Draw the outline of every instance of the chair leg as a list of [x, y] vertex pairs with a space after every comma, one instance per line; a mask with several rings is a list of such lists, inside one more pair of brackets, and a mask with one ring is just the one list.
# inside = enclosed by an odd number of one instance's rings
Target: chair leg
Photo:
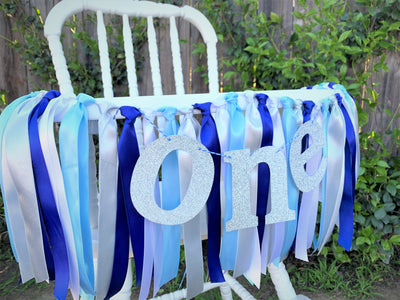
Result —
[[219, 286], [222, 300], [232, 300], [232, 292], [230, 286], [227, 282], [226, 282]]
[[284, 262], [280, 262], [277, 268], [273, 263], [268, 265], [268, 271], [271, 275], [271, 279], [274, 285], [279, 299], [282, 300], [309, 299], [308, 297], [301, 295], [297, 295], [290, 281], [289, 276], [283, 263]]

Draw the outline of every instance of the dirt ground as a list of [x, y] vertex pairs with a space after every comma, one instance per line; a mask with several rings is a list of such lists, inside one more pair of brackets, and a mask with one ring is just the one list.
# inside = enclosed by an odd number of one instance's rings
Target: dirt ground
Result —
[[[6, 263], [5, 261], [0, 261], [0, 299], [5, 300], [18, 300], [33, 299], [48, 300], [55, 299], [53, 295], [54, 282], [49, 284], [45, 283], [36, 284], [32, 281], [23, 285], [19, 284], [19, 272], [17, 263], [15, 261]], [[398, 277], [393, 277], [388, 281], [383, 281], [377, 282], [374, 285], [375, 292], [380, 294], [369, 299], [385, 300], [400, 299], [400, 276]], [[243, 278], [238, 279], [249, 292], [258, 299], [278, 299], [271, 281], [264, 281], [264, 283], [260, 290], [252, 286]], [[327, 294], [319, 292], [312, 292], [305, 290], [296, 289], [297, 294], [301, 294], [306, 296], [313, 300], [327, 300], [331, 299], [342, 300], [348, 299], [339, 293], [333, 294]], [[215, 293], [206, 293], [200, 299], [216, 299]], [[138, 297], [139, 290], [135, 289], [132, 293], [131, 299], [137, 299]], [[73, 298], [69, 294], [67, 298], [69, 300]]]

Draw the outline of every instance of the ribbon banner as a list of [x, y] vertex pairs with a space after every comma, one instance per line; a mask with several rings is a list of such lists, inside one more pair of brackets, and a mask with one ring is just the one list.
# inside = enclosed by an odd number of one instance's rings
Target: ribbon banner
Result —
[[[272, 92], [247, 92], [222, 94], [208, 102], [190, 103], [191, 107], [147, 107], [143, 105], [118, 106], [83, 94], [67, 97], [54, 91], [31, 94], [15, 101], [0, 116], [1, 137], [0, 181], [11, 245], [19, 264], [23, 283], [35, 277], [36, 281], [56, 280], [54, 295], [58, 299], [65, 299], [68, 287], [74, 299], [109, 299], [132, 282], [131, 260], [135, 267], [136, 286], [141, 286], [139, 299], [147, 299], [152, 281], [154, 295], [166, 283], [177, 276], [183, 254], [185, 259], [187, 295], [192, 298], [203, 292], [205, 271], [213, 283], [224, 282], [224, 271], [232, 270], [235, 277], [243, 275], [253, 284], [260, 286], [261, 273], [266, 273], [267, 266], [278, 266], [293, 249], [297, 258], [307, 261], [310, 248], [321, 251], [334, 230], [335, 224], [339, 224], [339, 242], [347, 251], [351, 248], [353, 229], [353, 207], [359, 163], [358, 123], [354, 100], [342, 86], [330, 83], [314, 86], [278, 97]], [[325, 91], [327, 96], [306, 98], [312, 92]], [[203, 264], [203, 255], [207, 255], [207, 270]], [[207, 248], [202, 247], [203, 239], [208, 239]], [[53, 126], [56, 120], [61, 121], [60, 126]]]

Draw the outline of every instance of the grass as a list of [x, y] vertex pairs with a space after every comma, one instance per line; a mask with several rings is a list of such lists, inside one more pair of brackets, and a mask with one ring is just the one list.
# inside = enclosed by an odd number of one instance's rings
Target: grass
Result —
[[[293, 255], [289, 256], [285, 263], [294, 288], [299, 294], [302, 291], [308, 291], [327, 294], [333, 297], [338, 296], [350, 299], [360, 299], [373, 298], [380, 296], [376, 289], [377, 285], [383, 285], [388, 288], [397, 288], [397, 284], [400, 274], [400, 257], [398, 249], [389, 265], [379, 262], [371, 262], [362, 258], [362, 256], [355, 252], [351, 252], [351, 261], [348, 263], [341, 263], [334, 259], [329, 257], [311, 255], [308, 263], [295, 259]], [[33, 279], [24, 284], [20, 284], [18, 268], [8, 269], [14, 260], [9, 244], [4, 239], [0, 243], [0, 273], [7, 272], [7, 277], [3, 276], [3, 282], [0, 282], [0, 297], [11, 294], [19, 293], [31, 288], [40, 289], [48, 286], [47, 283], [36, 284]], [[184, 273], [185, 267], [183, 251], [182, 251], [180, 270], [178, 276], [167, 284], [162, 287], [157, 295], [169, 293], [186, 286]], [[258, 299], [265, 299], [270, 300], [277, 298], [273, 291], [272, 283], [268, 274], [261, 277], [261, 289], [250, 288], [254, 296]], [[218, 299], [222, 299], [217, 288], [199, 296], [195, 300]], [[138, 287], [132, 287], [132, 290], [138, 291]], [[133, 274], [133, 284], [135, 281], [135, 274]], [[234, 293], [234, 299], [239, 299]], [[206, 258], [204, 261], [206, 267]]]

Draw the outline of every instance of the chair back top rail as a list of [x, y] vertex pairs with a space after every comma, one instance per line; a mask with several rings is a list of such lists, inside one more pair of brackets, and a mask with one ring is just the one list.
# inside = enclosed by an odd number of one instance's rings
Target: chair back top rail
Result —
[[210, 93], [217, 93], [219, 89], [216, 46], [217, 38], [214, 29], [206, 17], [193, 7], [187, 6], [180, 7], [168, 4], [164, 4], [146, 1], [120, 0], [63, 0], [53, 7], [46, 19], [44, 30], [45, 35], [48, 39], [51, 52], [61, 93], [74, 94], [60, 38], [63, 25], [66, 19], [75, 14], [88, 10], [97, 12], [98, 24], [99, 49], [104, 93], [104, 97], [109, 99], [113, 97], [107, 42], [102, 14], [107, 13], [122, 16], [124, 28], [124, 45], [126, 52], [130, 96], [138, 96], [136, 74], [132, 75], [135, 66], [131, 39], [129, 35], [127, 17], [147, 17], [148, 24], [149, 46], [154, 95], [162, 95], [162, 88], [156, 39], [152, 18], [170, 18], [171, 48], [176, 89], [177, 94], [184, 94], [182, 70], [179, 48], [179, 40], [174, 18], [179, 17], [189, 22], [198, 29], [207, 47], [207, 59]]

